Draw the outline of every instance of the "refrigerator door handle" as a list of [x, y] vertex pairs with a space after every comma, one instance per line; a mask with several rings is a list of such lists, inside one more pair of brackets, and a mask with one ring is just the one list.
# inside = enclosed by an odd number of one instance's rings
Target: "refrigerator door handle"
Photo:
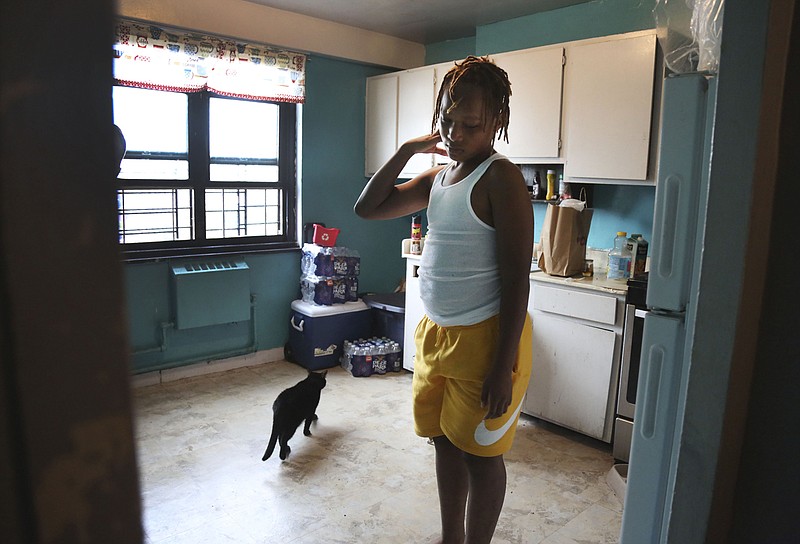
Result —
[[641, 424], [639, 430], [642, 437], [648, 440], [652, 440], [655, 436], [656, 429], [659, 392], [663, 375], [665, 354], [662, 346], [651, 346], [647, 355], [646, 382], [645, 386], [642, 392]]
[[676, 175], [668, 175], [662, 182], [661, 194], [663, 198], [662, 209], [661, 233], [658, 244], [653, 244], [653, 254], [652, 258], [658, 265], [658, 275], [664, 278], [669, 278], [673, 277], [674, 267], [675, 249], [678, 237], [678, 229], [684, 229], [685, 225], [681, 221], [678, 212], [680, 207], [681, 185], [681, 178]]

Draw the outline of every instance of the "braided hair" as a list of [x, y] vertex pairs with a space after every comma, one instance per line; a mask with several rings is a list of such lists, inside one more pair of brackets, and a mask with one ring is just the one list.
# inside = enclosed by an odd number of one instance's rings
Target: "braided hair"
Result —
[[456, 62], [444, 77], [438, 94], [432, 122], [432, 134], [438, 130], [438, 124], [443, 96], [446, 91], [452, 102], [451, 110], [458, 106], [459, 100], [459, 90], [462, 85], [472, 85], [480, 89], [484, 95], [484, 116], [485, 122], [499, 122], [500, 136], [508, 143], [508, 128], [510, 115], [509, 100], [511, 93], [511, 85], [506, 72], [487, 57], [469, 56], [461, 62]]

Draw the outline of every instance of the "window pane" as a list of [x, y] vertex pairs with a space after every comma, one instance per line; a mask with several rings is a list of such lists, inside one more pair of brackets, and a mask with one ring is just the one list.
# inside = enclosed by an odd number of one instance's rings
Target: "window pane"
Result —
[[209, 100], [209, 135], [210, 157], [216, 158], [278, 159], [278, 105], [269, 103], [215, 98]]
[[209, 98], [209, 126], [210, 180], [215, 181], [245, 181], [278, 182], [278, 171], [279, 107], [275, 104], [218, 98]]
[[[114, 121], [121, 129], [126, 140], [128, 157], [122, 161], [122, 168], [119, 177], [123, 179], [188, 179], [188, 98], [186, 94], [118, 86], [113, 86], [113, 107]], [[131, 157], [130, 154], [158, 154], [165, 153], [182, 155], [187, 159], [171, 157], [167, 159], [151, 158], [144, 159]]]
[[220, 189], [206, 191], [206, 235], [209, 239], [216, 238], [228, 238], [248, 236], [270, 236], [282, 234], [281, 215], [281, 189]]
[[188, 160], [164, 160], [142, 159], [126, 159], [122, 161], [119, 178], [124, 179], [135, 179], [188, 180]]
[[125, 137], [128, 150], [140, 152], [188, 153], [188, 100], [186, 94], [117, 86], [113, 86], [113, 105], [114, 123], [120, 127]]
[[279, 170], [277, 165], [232, 164], [210, 164], [210, 179], [213, 181], [240, 181], [279, 182]]
[[192, 240], [193, 229], [192, 220], [191, 189], [153, 189], [151, 190], [124, 190], [118, 191], [119, 242], [126, 244], [133, 243]]

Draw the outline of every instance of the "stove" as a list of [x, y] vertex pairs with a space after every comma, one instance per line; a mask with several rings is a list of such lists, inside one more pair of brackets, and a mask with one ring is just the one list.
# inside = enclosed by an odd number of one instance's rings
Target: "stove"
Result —
[[646, 272], [643, 274], [627, 280], [628, 289], [626, 299], [626, 304], [633, 304], [639, 309], [646, 310], [646, 297], [648, 281], [648, 273]]
[[613, 438], [613, 454], [615, 458], [624, 461], [629, 459], [637, 390], [644, 324], [647, 311], [646, 301], [647, 287], [647, 273], [627, 281], [628, 288], [626, 299], [622, 354], [614, 433]]

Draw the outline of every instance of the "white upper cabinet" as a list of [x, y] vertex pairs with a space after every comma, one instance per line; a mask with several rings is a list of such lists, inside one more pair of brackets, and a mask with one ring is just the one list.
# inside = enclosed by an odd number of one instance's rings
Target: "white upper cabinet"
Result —
[[[368, 78], [366, 90], [366, 107], [365, 174], [370, 177], [392, 156], [400, 144], [412, 138], [430, 133], [435, 100], [435, 70], [432, 65], [422, 68]], [[411, 159], [402, 173], [401, 177], [412, 177], [433, 166], [433, 155], [418, 155]]]
[[519, 162], [530, 162], [537, 159], [550, 159], [559, 157], [561, 118], [563, 65], [564, 51], [563, 47], [549, 47], [494, 55], [493, 58], [497, 65], [506, 71], [511, 83], [509, 143], [499, 139], [494, 146], [497, 151]]
[[647, 180], [653, 101], [656, 38], [653, 33], [631, 37], [621, 37], [582, 44], [578, 43], [567, 47], [564, 86], [564, 137], [565, 179], [581, 178], [616, 180]]
[[397, 137], [398, 84], [398, 76], [393, 74], [368, 78], [366, 84], [366, 126], [365, 169], [368, 176], [374, 174], [392, 155], [396, 151]]
[[[435, 82], [434, 86], [435, 90], [434, 95], [433, 110], [436, 106], [436, 100], [443, 80], [448, 71], [455, 66], [454, 60], [449, 62], [441, 63], [432, 66], [435, 68]], [[435, 164], [440, 165], [446, 164], [450, 162], [450, 158], [445, 155], [435, 154], [433, 158]], [[438, 131], [439, 127], [437, 126], [433, 128]]]
[[[435, 70], [433, 66], [422, 68], [399, 73], [398, 117], [397, 130], [397, 148], [406, 141], [430, 133], [435, 101]], [[406, 165], [400, 177], [412, 177], [432, 167], [434, 163], [434, 156], [430, 154], [416, 154]]]
[[[564, 180], [586, 183], [651, 184], [655, 182], [654, 170], [656, 147], [650, 140], [658, 131], [652, 114], [659, 111], [653, 100], [660, 95], [660, 87], [654, 87], [660, 76], [656, 74], [656, 38], [654, 30], [628, 33], [491, 55], [492, 59], [508, 73], [511, 84], [509, 142], [497, 141], [494, 148], [518, 164], [564, 164]], [[366, 175], [370, 176], [390, 158], [399, 145], [411, 138], [430, 133], [437, 92], [444, 75], [454, 64], [448, 62], [367, 79], [366, 132]], [[448, 158], [433, 154], [415, 156], [400, 176], [409, 179], [436, 164], [447, 162]]]

